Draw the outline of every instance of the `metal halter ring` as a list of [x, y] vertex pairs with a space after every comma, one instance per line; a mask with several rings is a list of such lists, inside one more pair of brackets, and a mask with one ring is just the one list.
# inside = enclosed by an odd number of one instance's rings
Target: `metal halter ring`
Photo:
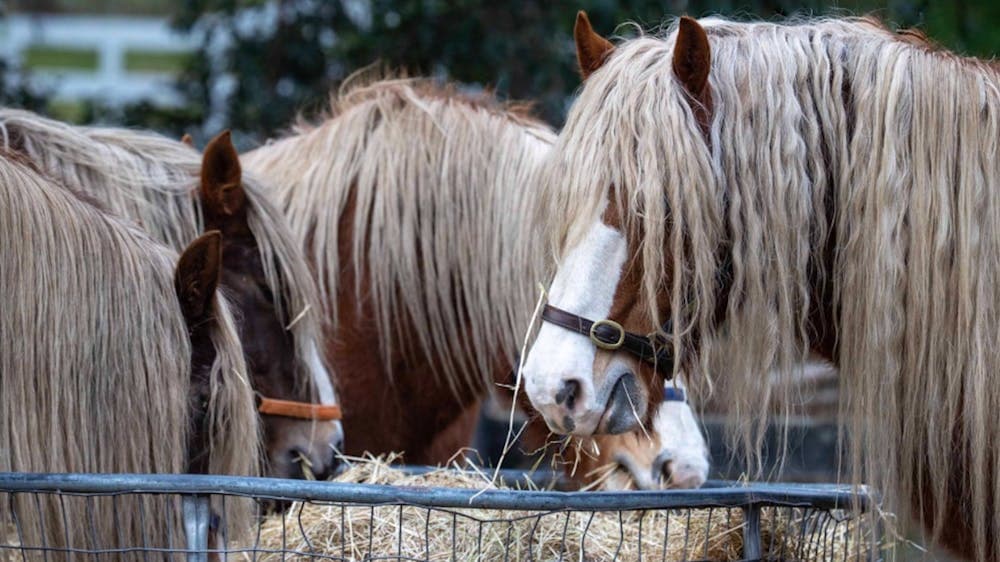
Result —
[[[625, 338], [625, 329], [618, 323], [608, 319], [602, 319], [594, 322], [589, 332], [589, 336], [593, 343], [598, 347], [607, 350], [615, 350], [621, 347]], [[607, 325], [618, 331], [617, 341], [609, 343], [601, 339], [597, 336], [596, 330], [603, 325]]]

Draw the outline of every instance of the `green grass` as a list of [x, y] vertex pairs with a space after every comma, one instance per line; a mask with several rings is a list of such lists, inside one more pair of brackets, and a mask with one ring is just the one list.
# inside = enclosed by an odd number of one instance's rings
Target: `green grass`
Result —
[[98, 66], [98, 54], [96, 50], [65, 48], [61, 47], [35, 46], [27, 49], [24, 53], [24, 65], [29, 68], [52, 68], [82, 70], [96, 70]]
[[190, 53], [181, 53], [161, 52], [138, 50], [130, 50], [125, 53], [124, 61], [125, 69], [129, 72], [150, 72], [175, 74], [180, 72], [183, 68], [184, 64]]
[[[88, 71], [94, 71], [98, 69], [99, 57], [97, 50], [42, 46], [34, 46], [24, 50], [24, 65], [30, 69], [66, 69]], [[125, 51], [124, 64], [126, 72], [145, 72], [175, 74], [181, 71], [190, 53], [182, 52], [162, 52], [137, 49]]]

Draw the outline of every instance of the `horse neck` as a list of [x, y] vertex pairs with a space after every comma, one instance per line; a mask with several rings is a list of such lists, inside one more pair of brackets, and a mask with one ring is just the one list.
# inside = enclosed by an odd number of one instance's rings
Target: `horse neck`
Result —
[[[361, 135], [355, 127], [371, 125], [349, 111], [317, 127], [256, 150], [245, 158], [247, 165], [272, 180], [276, 194], [308, 254], [327, 300], [327, 318], [335, 329], [343, 324], [342, 306], [356, 306], [359, 294], [371, 294], [375, 323], [383, 327], [380, 342], [394, 350], [384, 360], [390, 366], [402, 358], [390, 356], [412, 344], [417, 352], [431, 358], [453, 385], [457, 374], [490, 371], [496, 351], [510, 358], [520, 343], [527, 315], [531, 309], [535, 284], [546, 280], [536, 248], [526, 245], [536, 232], [534, 225], [514, 218], [531, 215], [535, 195], [530, 173], [507, 162], [530, 162], [516, 153], [506, 160], [492, 156], [482, 161], [447, 162], [448, 169], [421, 171], [417, 184], [406, 185], [399, 168], [369, 168], [364, 159], [378, 159], [379, 151], [391, 151], [397, 159], [412, 159], [407, 170], [427, 168], [425, 151], [444, 151], [443, 139], [388, 134], [384, 128], [401, 127], [414, 116], [381, 114], [378, 127]], [[386, 192], [397, 189], [407, 197], [419, 190], [419, 200], [404, 204], [405, 228], [415, 228], [414, 234], [399, 235], [403, 220], [394, 204], [386, 208]], [[318, 164], [302, 165], [300, 156], [335, 146], [335, 152]], [[443, 205], [453, 208], [457, 202], [432, 193], [441, 191], [468, 199], [462, 206], [466, 215], [456, 218]], [[543, 134], [523, 129], [526, 143], [547, 144]], [[502, 174], [511, 174], [509, 189], [501, 190], [489, 182], [503, 181]], [[425, 185], [428, 177], [449, 177], [445, 184]], [[372, 227], [372, 217], [388, 214], [399, 218], [383, 218], [384, 224]], [[428, 242], [424, 235], [450, 240], [445, 245]], [[449, 107], [441, 110], [445, 116], [460, 110]], [[405, 144], [397, 149], [387, 147], [402, 140]], [[476, 170], [494, 164], [498, 170]], [[411, 262], [436, 265], [429, 269]], [[332, 137], [342, 144], [332, 145], [327, 139]], [[470, 185], [476, 188], [475, 194], [466, 194]], [[480, 139], [487, 133], [479, 132], [471, 139]], [[330, 215], [338, 217], [335, 224], [327, 219]], [[492, 154], [493, 146], [480, 150]]]

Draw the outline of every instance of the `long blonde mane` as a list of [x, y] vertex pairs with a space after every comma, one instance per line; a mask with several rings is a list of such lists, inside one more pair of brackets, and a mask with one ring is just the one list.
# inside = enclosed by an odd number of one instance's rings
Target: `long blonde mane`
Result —
[[[529, 220], [537, 198], [532, 175], [555, 137], [549, 128], [486, 97], [473, 98], [423, 80], [399, 79], [346, 87], [332, 102], [329, 114], [319, 125], [300, 125], [291, 136], [246, 154], [245, 163], [278, 186], [276, 195], [314, 265], [327, 302], [328, 316], [335, 319], [341, 267], [354, 267], [358, 302], [369, 295], [375, 307], [382, 355], [388, 360], [393, 351], [410, 346], [442, 363], [437, 374], [453, 386], [488, 381], [499, 354], [513, 355], [532, 307], [535, 283], [545, 280], [544, 265], [537, 258], [540, 245]], [[349, 241], [340, 240], [339, 224], [350, 207], [355, 211]], [[339, 254], [343, 244], [348, 242], [353, 260]], [[406, 324], [417, 328], [401, 333]]]
[[[94, 197], [111, 211], [133, 219], [156, 239], [179, 251], [204, 232], [199, 198], [197, 193], [201, 156], [187, 145], [152, 133], [113, 128], [75, 127], [22, 110], [0, 109], [0, 136], [5, 147], [26, 154], [47, 173], [66, 186]], [[315, 357], [310, 347], [320, 336], [318, 313], [309, 311], [319, 299], [307, 265], [280, 212], [266, 200], [260, 181], [251, 174], [243, 173], [243, 184], [248, 200], [248, 223], [257, 242], [267, 282], [275, 296], [276, 311], [290, 327], [296, 344], [297, 382], [310, 389], [309, 360]]]
[[[0, 471], [42, 472], [183, 473], [188, 459], [191, 345], [173, 283], [177, 255], [124, 221], [112, 217], [12, 157], [0, 157], [0, 300], [0, 386]], [[36, 506], [28, 496], [19, 496], [16, 507], [23, 544], [109, 548], [141, 544], [165, 545], [168, 531], [163, 503], [148, 497], [95, 500], [91, 506], [78, 499], [41, 498], [44, 508]], [[243, 355], [227, 305], [218, 299], [212, 336], [216, 358], [210, 374], [209, 417], [211, 432], [209, 464], [211, 472], [256, 475], [260, 460], [252, 393], [245, 380]], [[249, 506], [235, 501], [227, 506], [229, 522], [238, 530], [248, 524]], [[132, 509], [144, 509], [148, 520], [142, 523]], [[0, 532], [7, 533], [9, 521], [0, 520]]]
[[[911, 509], [934, 505], [937, 536], [945, 524], [944, 507], [958, 501], [971, 511], [979, 557], [1000, 558], [1000, 510], [986, 512], [1000, 505], [998, 434], [1000, 299], [1000, 104], [997, 73], [985, 64], [903, 41], [870, 20], [819, 20], [785, 25], [704, 20], [713, 57], [709, 78], [713, 104], [708, 143], [670, 64], [677, 28], [672, 24], [663, 38], [643, 37], [619, 44], [603, 67], [589, 78], [552, 153], [544, 178], [563, 187], [572, 223], [554, 233], [558, 244], [571, 240], [597, 217], [615, 184], [628, 226], [642, 231], [643, 292], [652, 318], [662, 325], [655, 295], [666, 290], [671, 296], [677, 354], [690, 354], [694, 327], [702, 334], [701, 372], [688, 377], [696, 396], [712, 387], [712, 351], [724, 351], [724, 400], [734, 405], [741, 444], [752, 452], [759, 449], [769, 407], [808, 352], [810, 288], [818, 279], [830, 282], [836, 301], [843, 418], [849, 431], [855, 479], [878, 485], [892, 508], [905, 517]], [[721, 248], [731, 248], [733, 281], [724, 326], [713, 323]], [[835, 264], [809, 277], [830, 236], [835, 236]], [[958, 474], [963, 499], [947, 488], [951, 474]], [[772, 367], [784, 374], [776, 378], [765, 376]]]

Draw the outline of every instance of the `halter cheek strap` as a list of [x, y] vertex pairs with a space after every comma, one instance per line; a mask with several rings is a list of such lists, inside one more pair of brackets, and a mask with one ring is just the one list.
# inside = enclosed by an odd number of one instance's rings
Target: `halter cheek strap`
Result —
[[340, 406], [335, 404], [318, 404], [270, 398], [258, 395], [258, 412], [262, 414], [314, 421], [334, 421], [342, 419], [342, 412]]
[[[542, 320], [587, 337], [598, 347], [605, 350], [627, 352], [652, 365], [667, 380], [671, 380], [673, 376], [674, 360], [670, 345], [663, 345], [656, 341], [655, 334], [645, 336], [625, 331], [621, 325], [609, 319], [605, 319], [594, 321], [548, 304], [544, 308], [541, 316]], [[670, 331], [667, 325], [664, 331]]]

